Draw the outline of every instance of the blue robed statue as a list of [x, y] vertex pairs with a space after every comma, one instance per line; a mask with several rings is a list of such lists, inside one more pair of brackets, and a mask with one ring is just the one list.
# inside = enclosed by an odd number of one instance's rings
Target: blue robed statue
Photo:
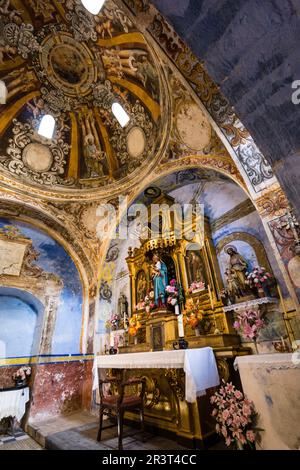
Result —
[[165, 304], [166, 300], [166, 294], [165, 290], [168, 283], [168, 276], [167, 267], [165, 263], [160, 259], [158, 255], [154, 254], [153, 258], [152, 275], [154, 291], [154, 298], [156, 306], [161, 306], [161, 304]]

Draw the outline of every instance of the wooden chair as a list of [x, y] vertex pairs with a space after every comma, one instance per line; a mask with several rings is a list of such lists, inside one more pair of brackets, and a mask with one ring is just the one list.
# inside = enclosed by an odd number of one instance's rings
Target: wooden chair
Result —
[[[122, 381], [116, 378], [108, 378], [104, 380], [99, 379], [100, 406], [99, 417], [99, 429], [97, 437], [98, 443], [101, 439], [102, 427], [103, 419], [103, 415], [113, 411], [116, 415], [117, 419], [118, 433], [118, 449], [122, 450], [123, 425], [124, 413], [130, 410], [139, 410], [140, 414], [141, 432], [144, 433], [144, 405], [143, 403], [145, 391], [145, 379], [139, 378], [133, 378], [126, 381]], [[125, 388], [128, 386], [137, 385], [142, 384], [140, 393], [136, 395], [125, 395]], [[114, 384], [117, 390], [117, 394], [108, 395], [104, 393], [103, 386], [105, 384]], [[106, 429], [113, 426], [109, 426], [104, 429]]]

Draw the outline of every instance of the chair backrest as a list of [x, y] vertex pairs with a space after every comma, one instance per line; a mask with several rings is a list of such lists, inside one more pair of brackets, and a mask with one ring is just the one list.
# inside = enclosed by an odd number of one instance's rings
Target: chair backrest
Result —
[[[142, 386], [140, 392], [138, 396], [143, 400], [145, 394], [145, 390], [146, 384], [145, 379], [141, 378], [134, 378], [127, 381], [123, 381], [115, 377], [111, 377], [113, 378], [108, 378], [103, 380], [99, 378], [99, 384], [100, 404], [102, 403], [105, 397], [104, 386], [106, 384], [116, 385], [115, 386], [117, 393], [113, 395], [117, 397], [117, 405], [122, 405], [125, 394], [125, 388], [128, 386], [137, 385], [141, 384]], [[111, 391], [111, 386], [110, 389]]]

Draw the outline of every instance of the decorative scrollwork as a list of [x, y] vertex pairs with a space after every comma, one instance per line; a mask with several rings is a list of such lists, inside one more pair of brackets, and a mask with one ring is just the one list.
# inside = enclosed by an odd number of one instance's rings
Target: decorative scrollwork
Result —
[[110, 302], [111, 302], [112, 296], [112, 290], [107, 281], [103, 281], [101, 282], [100, 291], [100, 299], [103, 300]]
[[185, 398], [184, 379], [185, 375], [183, 370], [179, 369], [167, 369], [165, 372], [165, 376], [171, 388], [175, 394], [176, 397], [183, 401]]

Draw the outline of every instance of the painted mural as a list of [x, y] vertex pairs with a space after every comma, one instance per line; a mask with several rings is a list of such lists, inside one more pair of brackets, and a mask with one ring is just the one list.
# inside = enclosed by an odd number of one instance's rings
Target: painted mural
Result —
[[[1, 240], [5, 237], [12, 243], [21, 239], [27, 241], [31, 255], [29, 259], [25, 252], [22, 268], [18, 278], [5, 274], [5, 269], [2, 270], [0, 293], [0, 306], [1, 326], [5, 325], [11, 329], [15, 326], [18, 332], [13, 340], [14, 348], [9, 340], [7, 348], [8, 356], [28, 355], [32, 346], [32, 332], [26, 331], [29, 327], [33, 330], [34, 316], [34, 308], [30, 299], [26, 298], [26, 291], [20, 299], [20, 293], [14, 295], [13, 288], [7, 297], [7, 285], [11, 287], [15, 284], [21, 284], [25, 290], [30, 292], [47, 307], [49, 315], [49, 328], [51, 329], [52, 341], [42, 352], [52, 354], [78, 354], [80, 350], [80, 340], [82, 316], [82, 289], [79, 275], [74, 263], [64, 249], [54, 240], [45, 233], [22, 222], [5, 219], [0, 219], [0, 231], [2, 235]], [[23, 348], [17, 344], [17, 339], [21, 334], [25, 336]], [[8, 333], [1, 328], [0, 339], [6, 342]], [[12, 310], [7, 309], [8, 302], [13, 308], [16, 317], [12, 318]], [[25, 328], [25, 317], [30, 320]], [[43, 340], [47, 343], [47, 337]], [[49, 305], [49, 298], [52, 299]]]
[[[7, 1], [5, 8], [0, 9], [1, 32], [0, 37], [0, 77], [8, 86], [8, 104], [5, 109], [0, 104], [0, 169], [10, 175], [31, 184], [73, 188], [99, 187], [106, 186], [124, 178], [152, 159], [160, 143], [157, 139], [158, 132], [162, 130], [160, 76], [157, 63], [144, 38], [124, 12], [110, 0], [106, 1], [100, 15], [94, 16], [85, 9], [79, 0], [63, 0], [58, 3], [43, 1], [44, 8], [38, 8], [39, 1], [21, 2], [16, 10], [13, 2]], [[54, 138], [48, 139], [40, 136], [37, 131], [42, 118], [47, 114], [54, 116], [56, 123]], [[112, 103], [119, 103], [130, 117], [130, 123], [123, 129], [112, 113]]]

